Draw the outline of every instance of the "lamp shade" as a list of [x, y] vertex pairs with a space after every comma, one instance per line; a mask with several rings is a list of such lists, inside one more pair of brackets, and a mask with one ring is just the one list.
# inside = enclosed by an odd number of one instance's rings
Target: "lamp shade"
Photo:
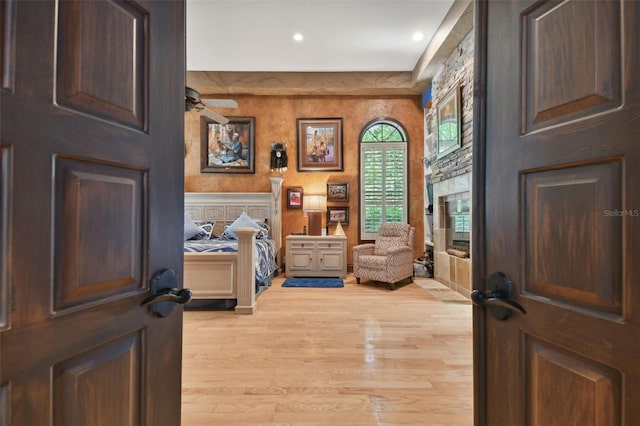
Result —
[[327, 210], [326, 195], [305, 195], [303, 199], [303, 210], [306, 212], [324, 212]]
[[313, 235], [317, 236], [321, 235], [323, 212], [327, 211], [326, 200], [326, 195], [305, 195], [303, 199], [303, 208], [304, 212], [309, 218], [309, 235]]

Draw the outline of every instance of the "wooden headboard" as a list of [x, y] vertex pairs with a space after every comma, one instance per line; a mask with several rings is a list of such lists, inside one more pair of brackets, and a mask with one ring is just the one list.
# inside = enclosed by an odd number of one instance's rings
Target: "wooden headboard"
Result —
[[275, 242], [278, 263], [280, 264], [282, 247], [281, 196], [282, 177], [275, 177], [270, 178], [272, 192], [244, 193], [185, 193], [185, 211], [189, 212], [193, 220], [215, 220], [214, 234], [221, 235], [226, 225], [232, 223], [244, 210], [252, 219], [267, 220], [271, 231], [271, 235]]
[[204, 220], [215, 221], [214, 232], [217, 235], [222, 235], [225, 227], [233, 222], [242, 212], [246, 212], [252, 219], [266, 221], [272, 229], [276, 220], [278, 220], [274, 215], [274, 201], [272, 193], [185, 193], [185, 209], [194, 221], [200, 221]]

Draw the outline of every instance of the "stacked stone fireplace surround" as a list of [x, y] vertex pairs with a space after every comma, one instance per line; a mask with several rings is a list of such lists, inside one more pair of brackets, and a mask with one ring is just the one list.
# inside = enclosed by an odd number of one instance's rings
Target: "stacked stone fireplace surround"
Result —
[[[433, 187], [435, 209], [433, 213], [434, 233], [434, 279], [469, 298], [472, 287], [472, 254], [470, 248], [468, 252], [469, 258], [462, 257], [446, 252], [452, 245], [447, 238], [453, 231], [446, 219], [447, 214], [446, 203], [448, 199], [465, 198], [470, 201], [472, 197], [471, 173], [467, 173], [435, 183]], [[458, 253], [466, 250], [458, 249]], [[473, 236], [470, 232], [470, 241]], [[471, 217], [471, 209], [468, 216]]]
[[[472, 128], [473, 106], [473, 50], [474, 44], [473, 31], [470, 31], [464, 38], [434, 77], [432, 89], [433, 110], [425, 110], [425, 123], [428, 128], [436, 128], [436, 113], [437, 103], [454, 85], [459, 84], [461, 89], [461, 147], [446, 156], [438, 158], [436, 146], [437, 142], [435, 137], [427, 138], [426, 144], [429, 148], [428, 156], [431, 172], [427, 181], [433, 185], [433, 241], [434, 279], [469, 298], [472, 287], [472, 269], [473, 253], [468, 249], [468, 259], [447, 253], [447, 234], [453, 232], [446, 222], [446, 201], [466, 197], [471, 207], [473, 197], [472, 184], [472, 143], [473, 135]], [[473, 212], [469, 211], [469, 219]]]

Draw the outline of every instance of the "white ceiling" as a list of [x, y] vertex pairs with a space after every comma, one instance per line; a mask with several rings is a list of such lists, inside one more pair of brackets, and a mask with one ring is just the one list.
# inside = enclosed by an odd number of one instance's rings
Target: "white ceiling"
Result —
[[[454, 0], [280, 0], [187, 0], [187, 71], [215, 71], [238, 72], [242, 71], [281, 72], [412, 71], [452, 5]], [[417, 31], [423, 32], [424, 38], [418, 42], [412, 41], [412, 35]], [[304, 40], [298, 43], [292, 39], [295, 32], [303, 33]]]

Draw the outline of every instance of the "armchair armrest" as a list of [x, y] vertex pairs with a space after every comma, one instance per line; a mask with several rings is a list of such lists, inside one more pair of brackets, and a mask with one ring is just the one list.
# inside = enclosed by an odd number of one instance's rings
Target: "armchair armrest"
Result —
[[353, 250], [354, 256], [363, 255], [369, 255], [373, 254], [374, 249], [375, 245], [371, 243], [365, 243], [367, 244], [362, 244], [354, 246], [353, 245]]
[[413, 263], [414, 258], [413, 248], [408, 246], [398, 247], [390, 249], [387, 253], [387, 256], [389, 260], [389, 263], [394, 264], [402, 263], [407, 262]]

